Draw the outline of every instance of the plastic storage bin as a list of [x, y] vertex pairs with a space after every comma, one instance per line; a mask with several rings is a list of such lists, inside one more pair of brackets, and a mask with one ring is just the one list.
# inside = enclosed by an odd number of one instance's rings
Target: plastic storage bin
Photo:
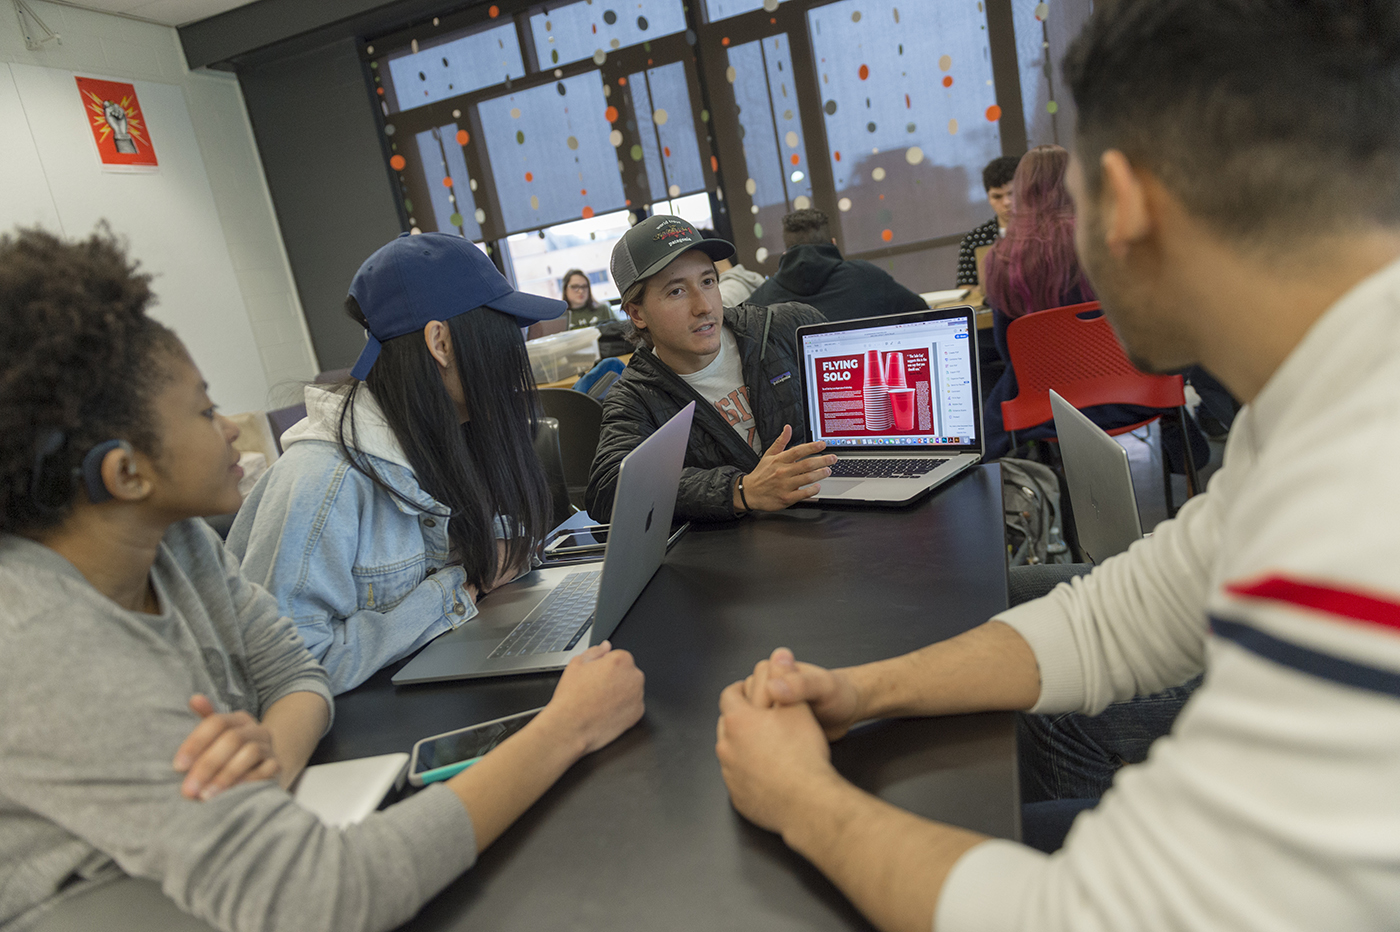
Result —
[[587, 372], [599, 359], [598, 343], [600, 332], [595, 326], [550, 335], [526, 342], [535, 383], [548, 383]]

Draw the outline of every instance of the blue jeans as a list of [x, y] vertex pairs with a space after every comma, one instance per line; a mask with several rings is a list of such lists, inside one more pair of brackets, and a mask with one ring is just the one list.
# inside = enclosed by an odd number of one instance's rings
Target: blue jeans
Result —
[[1202, 680], [1199, 676], [1182, 685], [1154, 694], [1114, 704], [1095, 717], [1073, 712], [1051, 715], [1019, 714], [1017, 728], [1018, 760], [1023, 804], [1070, 799], [1097, 799], [1111, 784], [1118, 768], [1145, 760], [1152, 742], [1168, 733], [1181, 708]]

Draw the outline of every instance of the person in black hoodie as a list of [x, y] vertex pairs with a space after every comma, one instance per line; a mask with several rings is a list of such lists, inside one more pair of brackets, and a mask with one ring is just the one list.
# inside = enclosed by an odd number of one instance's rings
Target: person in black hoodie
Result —
[[827, 214], [816, 209], [803, 209], [787, 214], [782, 220], [785, 249], [777, 272], [750, 295], [749, 304], [768, 305], [786, 301], [799, 301], [816, 307], [830, 322], [927, 309], [927, 305], [919, 295], [903, 287], [887, 273], [869, 262], [844, 259], [831, 234]]
[[678, 217], [658, 215], [634, 225], [614, 248], [610, 268], [630, 321], [628, 337], [639, 347], [606, 398], [601, 434], [585, 497], [586, 509], [595, 520], [609, 522], [622, 459], [688, 403], [697, 403], [676, 504], [676, 517], [688, 520], [725, 520], [753, 511], [778, 511], [815, 494], [837, 457], [823, 454], [824, 442], [808, 443], [801, 394], [801, 374], [796, 335], [798, 326], [824, 321], [817, 309], [797, 303], [723, 308], [714, 262], [732, 257], [735, 247], [723, 240], [703, 237], [692, 225]]

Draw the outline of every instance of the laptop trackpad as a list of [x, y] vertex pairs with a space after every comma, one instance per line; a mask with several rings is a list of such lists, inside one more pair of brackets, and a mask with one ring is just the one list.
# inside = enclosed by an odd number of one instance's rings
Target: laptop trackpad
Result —
[[818, 495], [819, 498], [835, 497], [847, 493], [864, 484], [865, 480], [856, 479], [829, 478], [821, 481], [821, 489]]

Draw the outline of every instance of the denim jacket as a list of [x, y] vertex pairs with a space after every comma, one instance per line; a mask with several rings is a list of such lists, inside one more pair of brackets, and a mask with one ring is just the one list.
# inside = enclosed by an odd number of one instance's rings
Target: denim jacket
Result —
[[465, 591], [466, 571], [458, 564], [449, 565], [448, 508], [423, 491], [372, 395], [360, 385], [350, 443], [409, 504], [386, 493], [346, 461], [335, 439], [343, 396], [320, 386], [306, 387], [307, 418], [290, 428], [282, 438], [285, 452], [253, 488], [239, 512], [228, 537], [228, 547], [242, 562], [243, 575], [267, 588], [278, 600], [282, 611], [293, 619], [312, 654], [326, 667], [335, 694], [350, 690], [380, 669], [408, 655], [448, 629], [456, 628], [476, 615], [476, 607]]

